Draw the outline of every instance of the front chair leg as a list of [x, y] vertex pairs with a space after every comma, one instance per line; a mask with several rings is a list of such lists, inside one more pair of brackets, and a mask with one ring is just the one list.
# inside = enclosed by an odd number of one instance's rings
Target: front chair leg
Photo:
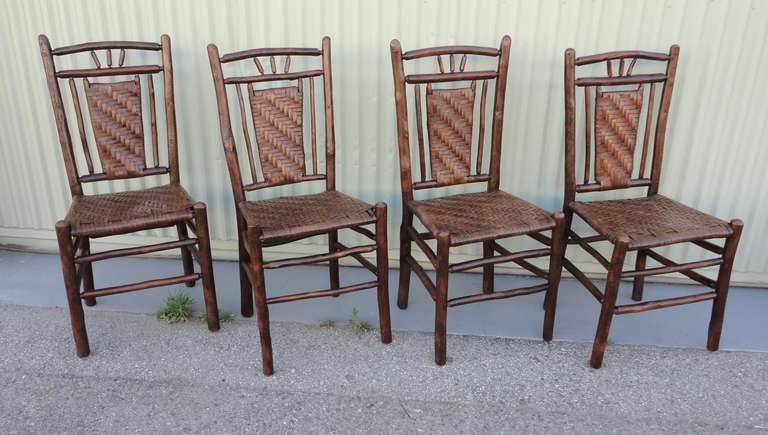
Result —
[[743, 221], [736, 219], [730, 223], [734, 233], [726, 240], [724, 247], [723, 258], [724, 262], [720, 267], [716, 283], [716, 290], [717, 296], [713, 301], [712, 312], [709, 326], [708, 335], [707, 349], [711, 351], [715, 351], [719, 349], [719, 344], [721, 336], [726, 302], [729, 287], [731, 271], [735, 258], [737, 248], [741, 235], [743, 227]]
[[257, 322], [259, 330], [262, 359], [262, 367], [264, 375], [269, 376], [274, 372], [269, 320], [269, 312], [266, 297], [262, 250], [261, 239], [262, 232], [259, 227], [249, 226], [247, 230], [247, 241], [251, 253], [250, 258], [250, 270], [253, 281], [251, 283], [256, 306]]
[[[193, 258], [187, 246], [180, 247], [184, 275], [194, 274], [194, 269]], [[188, 239], [188, 233], [186, 223], [182, 222], [176, 224], [177, 234], [179, 240], [184, 240]], [[194, 287], [195, 283], [195, 280], [191, 280], [184, 283], [188, 287]]]
[[406, 229], [412, 224], [413, 216], [405, 211], [400, 229], [400, 255], [399, 282], [397, 304], [400, 309], [406, 309], [408, 305], [411, 268], [407, 260], [411, 254], [411, 241]]
[[377, 261], [377, 278], [378, 282], [377, 293], [381, 340], [383, 344], [391, 343], [392, 339], [390, 319], [388, 283], [388, 254], [387, 231], [387, 207], [385, 203], [381, 202], [376, 204], [375, 208], [376, 224], [375, 224], [377, 251], [376, 249]]
[[[83, 289], [84, 293], [92, 291], [95, 289], [93, 273], [92, 263], [83, 263], [81, 267], [83, 268]], [[90, 244], [90, 239], [84, 236], [83, 243], [83, 252], [87, 255], [91, 255]], [[84, 298], [85, 305], [90, 306], [96, 306], [96, 299], [91, 297], [89, 298]]]
[[90, 352], [81, 299], [79, 291], [79, 287], [76, 280], [76, 273], [74, 259], [74, 249], [71, 236], [71, 232], [69, 224], [63, 221], [56, 222], [56, 231], [59, 247], [60, 257], [65, 288], [68, 304], [73, 335], [75, 343], [77, 356], [82, 358], [88, 356]]
[[552, 231], [548, 277], [548, 287], [545, 296], [544, 306], [545, 312], [543, 331], [543, 341], [551, 341], [553, 337], [557, 298], [562, 268], [561, 263], [564, 255], [565, 237], [565, 215], [561, 212], [555, 212], [554, 217], [556, 224]]
[[197, 235], [199, 262], [201, 271], [207, 323], [210, 331], [218, 331], [220, 327], [215, 286], [214, 276], [212, 264], [206, 207], [204, 203], [198, 202], [193, 206]]
[[591, 357], [590, 362], [591, 366], [596, 369], [601, 367], [606, 346], [613, 315], [615, 311], [615, 305], [624, 261], [629, 242], [628, 238], [623, 235], [616, 243], [614, 247], [604, 291], [604, 295]]
[[445, 365], [447, 359], [446, 355], [447, 325], [447, 305], [449, 254], [450, 237], [447, 232], [441, 232], [436, 235], [437, 245], [437, 259], [438, 263], [436, 273], [436, 294], [435, 317], [435, 331], [434, 335], [435, 347], [435, 361], [437, 365]]
[[[339, 267], [339, 263], [338, 259], [329, 260], [329, 273], [330, 289], [338, 289], [340, 286]], [[333, 253], [337, 250], [336, 246], [338, 242], [338, 230], [333, 230], [328, 233], [328, 238], [329, 252]], [[339, 297], [339, 295], [337, 294], [332, 297]]]
[[237, 223], [239, 257], [238, 268], [240, 276], [241, 313], [243, 317], [252, 317], [254, 313], [254, 305], [252, 287], [246, 269], [250, 267], [250, 258], [247, 251], [244, 238], [245, 224], [238, 212]]
[[[644, 283], [644, 276], [638, 276], [634, 278], [633, 283], [632, 299], [635, 301], [642, 301], [643, 297]], [[638, 250], [637, 255], [635, 269], [639, 271], [645, 269], [646, 267], [647, 252], [644, 250]]]

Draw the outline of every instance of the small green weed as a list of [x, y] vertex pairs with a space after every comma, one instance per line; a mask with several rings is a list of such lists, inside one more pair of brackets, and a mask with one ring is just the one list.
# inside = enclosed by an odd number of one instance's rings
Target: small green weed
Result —
[[189, 321], [193, 316], [192, 308], [196, 302], [191, 297], [182, 290], [176, 292], [171, 294], [167, 297], [165, 305], [158, 311], [157, 316], [159, 319], [167, 323], [177, 323]]
[[330, 319], [327, 319], [320, 322], [320, 326], [326, 328], [331, 328], [335, 327], [335, 321]]
[[608, 338], [606, 342], [606, 345], [609, 346], [613, 346], [615, 344], [613, 340], [609, 338]]
[[357, 308], [353, 308], [350, 317], [348, 321], [348, 325], [355, 333], [360, 334], [369, 331], [373, 329], [370, 323], [360, 318]]
[[229, 323], [233, 321], [235, 317], [233, 313], [228, 311], [221, 311], [220, 309], [219, 314], [219, 319], [221, 323]]

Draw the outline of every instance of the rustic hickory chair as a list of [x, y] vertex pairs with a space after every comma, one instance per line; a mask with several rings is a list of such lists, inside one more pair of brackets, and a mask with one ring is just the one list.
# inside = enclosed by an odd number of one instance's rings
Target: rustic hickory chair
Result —
[[[254, 296], [260, 337], [264, 375], [271, 375], [273, 371], [268, 305], [319, 297], [334, 296], [377, 287], [381, 342], [391, 343], [390, 317], [388, 297], [386, 211], [386, 203], [371, 205], [335, 191], [335, 148], [330, 37], [322, 39], [322, 49], [308, 48], [264, 48], [239, 51], [220, 56], [218, 49], [213, 43], [207, 47], [217, 99], [221, 134], [234, 196], [240, 254], [241, 310], [245, 317], [253, 316]], [[330, 289], [270, 297], [266, 295], [264, 270], [319, 262], [330, 261]], [[322, 234], [328, 234], [329, 253], [264, 262], [262, 249]], [[326, 189], [323, 193], [250, 201], [246, 200], [246, 192], [282, 185], [324, 180]], [[242, 130], [242, 145], [246, 148], [250, 182], [243, 180], [231, 123], [227, 86], [234, 87]], [[347, 256], [353, 257], [376, 276], [375, 280], [340, 287], [338, 259]], [[321, 76], [324, 107], [325, 173], [318, 171], [317, 132], [315, 82]], [[222, 65], [240, 61], [254, 62], [256, 75], [224, 76]], [[350, 229], [372, 240], [371, 244], [349, 247], [337, 241], [339, 229]], [[308, 63], [320, 61], [320, 68], [291, 71], [291, 58], [300, 58]], [[309, 99], [310, 143], [305, 142], [305, 99]], [[248, 110], [254, 126], [258, 164], [254, 155], [249, 127]], [[285, 86], [256, 89], [254, 84], [275, 82], [290, 82]], [[376, 251], [376, 266], [361, 254]], [[307, 166], [305, 148], [310, 148], [311, 169]], [[375, 233], [364, 226], [375, 225]], [[282, 68], [278, 71], [278, 62], [282, 56]], [[308, 82], [308, 94], [305, 98], [305, 82]]]
[[[90, 353], [81, 300], [90, 306], [95, 305], [97, 297], [183, 283], [190, 287], [202, 277], [208, 329], [218, 331], [219, 325], [205, 203], [193, 201], [180, 184], [170, 37], [163, 35], [160, 43], [115, 41], [109, 42], [91, 42], [52, 49], [46, 35], [39, 35], [39, 43], [70, 189], [73, 199], [68, 214], [55, 225], [77, 355], [84, 358]], [[180, 248], [183, 267], [182, 275], [99, 289], [95, 289], [92, 266], [96, 261]], [[92, 253], [90, 247], [90, 239], [175, 226], [178, 233], [178, 241]], [[113, 193], [85, 195], [82, 184], [108, 180], [121, 180], [169, 174], [169, 183], [157, 187]], [[153, 75], [160, 73], [162, 77], [167, 143], [167, 166], [161, 165], [158, 141], [156, 100]], [[71, 94], [71, 109], [74, 113], [82, 151], [80, 156], [86, 168], [79, 167], [67, 112], [58, 80], [66, 80]], [[90, 58], [96, 67], [80, 69], [56, 69], [55, 58], [77, 54]], [[127, 52], [146, 56], [157, 52], [162, 64], [126, 65]], [[149, 110], [150, 140], [146, 138], [144, 115]], [[80, 94], [84, 94], [89, 117], [85, 117]], [[148, 108], [142, 102], [142, 87], [148, 96]], [[94, 140], [92, 146], [86, 127], [89, 122]], [[194, 271], [193, 257], [199, 262], [200, 273]], [[92, 158], [91, 149], [96, 147], [96, 158]], [[122, 80], [110, 79], [118, 76], [129, 76]], [[196, 236], [189, 237], [187, 226]], [[105, 57], [100, 60], [98, 52], [103, 52]]]
[[[602, 305], [590, 362], [595, 369], [601, 366], [613, 315], [634, 313], [703, 301], [713, 300], [707, 347], [711, 351], [718, 350], [731, 271], [743, 224], [739, 219], [725, 222], [658, 194], [666, 127], [680, 48], [674, 44], [667, 53], [639, 51], [618, 51], [576, 58], [574, 49], [565, 50], [565, 185], [564, 210], [569, 230], [565, 243], [579, 245], [609, 271], [603, 292], [567, 258], [562, 263]], [[632, 300], [642, 301], [644, 277], [677, 272], [714, 290], [687, 296], [620, 305], [616, 304], [620, 279], [633, 279]], [[715, 254], [716, 258], [684, 263], [676, 263], [651, 248], [688, 242]], [[576, 200], [576, 193], [604, 191], [647, 186], [647, 196], [638, 198], [584, 202]], [[576, 88], [583, 88], [584, 121], [583, 176], [577, 179], [576, 168]], [[580, 236], [570, 229], [574, 213], [598, 233], [590, 236]], [[576, 78], [576, 68], [605, 62], [606, 73]], [[607, 241], [614, 247], [609, 261], [590, 244]], [[716, 281], [693, 270], [720, 265]], [[636, 251], [635, 270], [623, 271], [626, 253]], [[636, 74], [634, 70], [638, 60], [658, 72]], [[646, 268], [647, 257], [657, 261], [662, 266]], [[646, 159], [653, 148], [649, 175]], [[723, 247], [707, 239], [725, 239]]]
[[[558, 211], [554, 215], [499, 189], [503, 115], [510, 46], [510, 36], [504, 36], [499, 49], [473, 46], [444, 46], [402, 52], [400, 42], [394, 39], [390, 45], [394, 81], [403, 209], [400, 254], [400, 278], [397, 304], [402, 309], [407, 309], [411, 270], [420, 279], [435, 303], [435, 361], [439, 366], [446, 363], [446, 327], [448, 307], [531, 294], [546, 291], [543, 337], [547, 342], [552, 339], [558, 285], [560, 280], [562, 239], [565, 229], [564, 215]], [[494, 264], [513, 262], [547, 281], [537, 285], [502, 291], [494, 291]], [[448, 273], [470, 270], [483, 267], [482, 293], [448, 299]], [[461, 184], [487, 182], [487, 191], [452, 195], [423, 200], [414, 200], [414, 191]], [[413, 90], [419, 162], [419, 181], [413, 181], [406, 86], [413, 85]], [[470, 243], [482, 243], [484, 258], [449, 264], [449, 248]], [[513, 253], [499, 244], [498, 239], [526, 235], [547, 246]], [[488, 168], [483, 165], [488, 86], [495, 80]], [[423, 58], [436, 58], [438, 73], [405, 75], [404, 62]], [[418, 246], [436, 269], [436, 284], [432, 281], [411, 254], [411, 242]], [[489, 58], [497, 62], [493, 70], [465, 71], [468, 55]], [[426, 84], [426, 123], [429, 152], [429, 175], [425, 156], [422, 91]], [[550, 259], [548, 273], [527, 260], [548, 255]], [[479, 101], [477, 133], [473, 133], [474, 127], [473, 117], [476, 107], [476, 85], [479, 80], [481, 88]], [[413, 224], [415, 214], [428, 232], [419, 232]], [[446, 88], [445, 82], [464, 82], [468, 85]], [[436, 238], [436, 254], [426, 242]], [[471, 160], [474, 147], [476, 151], [475, 165]], [[551, 237], [544, 235], [544, 231], [551, 231]], [[473, 148], [473, 136], [478, 138]]]

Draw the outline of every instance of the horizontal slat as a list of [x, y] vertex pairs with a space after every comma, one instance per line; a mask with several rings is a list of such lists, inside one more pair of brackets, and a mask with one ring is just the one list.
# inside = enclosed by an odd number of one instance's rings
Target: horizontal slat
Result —
[[98, 68], [76, 69], [62, 70], [57, 72], [56, 75], [59, 78], [78, 78], [99, 77], [123, 75], [148, 74], [157, 73], [163, 71], [163, 67], [158, 65], [140, 65], [136, 66], [114, 67]]
[[678, 264], [654, 268], [649, 268], [642, 270], [626, 271], [621, 274], [621, 278], [628, 278], [649, 276], [686, 271], [688, 270], [713, 266], [721, 264], [725, 261], [721, 258], [712, 259]]
[[495, 48], [478, 46], [462, 45], [457, 45], [453, 46], [443, 46], [412, 50], [403, 53], [402, 58], [405, 60], [409, 60], [433, 56], [451, 54], [463, 54], [496, 57], [499, 55], [499, 50]]
[[367, 282], [341, 287], [337, 289], [331, 289], [306, 292], [267, 298], [267, 304], [273, 304], [282, 303], [308, 299], [332, 296], [373, 288], [378, 286], [378, 281], [370, 281]]
[[636, 50], [628, 50], [626, 51], [616, 51], [592, 55], [578, 57], [574, 60], [576, 65], [585, 65], [602, 62], [607, 60], [635, 58], [640, 59], [660, 61], [665, 61], [669, 60], [669, 55], [665, 53]]
[[[448, 186], [452, 184], [441, 184], [434, 180], [413, 183], [413, 189], [416, 190]], [[463, 181], [455, 183], [453, 184], [473, 183], [482, 182], [486, 182], [490, 180], [490, 175], [474, 175], [466, 177]]]
[[243, 187], [245, 191], [250, 191], [257, 190], [270, 187], [275, 187], [288, 184], [293, 184], [306, 182], [313, 181], [318, 181], [327, 179], [325, 175], [306, 175], [295, 181], [275, 182], [277, 183], [265, 182], [261, 182], [248, 184]]
[[321, 254], [312, 255], [286, 259], [267, 262], [263, 265], [264, 269], [275, 269], [284, 267], [316, 263], [336, 259], [355, 254], [370, 252], [376, 249], [376, 244], [367, 245], [344, 249], [344, 250]]
[[615, 314], [623, 314], [636, 313], [670, 307], [716, 299], [717, 293], [713, 291], [710, 292], [692, 295], [645, 302], [635, 304], [621, 305], [615, 307]]
[[193, 245], [197, 243], [197, 239], [193, 238], [182, 240], [169, 242], [150, 245], [119, 249], [83, 256], [75, 258], [75, 264], [89, 263], [102, 260], [149, 253], [189, 246]]
[[407, 75], [405, 78], [406, 83], [414, 84], [425, 83], [456, 82], [454, 81], [468, 81], [492, 79], [497, 77], [497, 71], [474, 71], [472, 72], [460, 72], [446, 73], [424, 74], [419, 74]]
[[318, 56], [322, 55], [322, 50], [311, 48], [259, 48], [239, 51], [226, 54], [220, 58], [221, 63], [227, 63], [250, 58], [265, 56], [280, 56], [284, 55], [305, 56]]
[[614, 77], [584, 77], [576, 79], [575, 82], [576, 86], [615, 86], [637, 84], [663, 82], [667, 78], [665, 74], [657, 73], [659, 74], [642, 74], [630, 76]]
[[359, 226], [354, 226], [356, 227], [350, 227], [350, 229], [361, 234], [370, 239], [375, 241], [376, 237], [374, 233], [370, 230]]
[[[686, 271], [680, 271], [678, 272], [697, 282], [711, 288], [716, 288], [716, 282], [713, 280], [692, 270], [688, 270]], [[649, 257], [658, 262], [666, 266], [674, 266], [678, 264], [656, 252], [649, 249], [644, 251]]]
[[[142, 170], [140, 174], [136, 175], [130, 175], [119, 178], [121, 179], [128, 179], [154, 175], [161, 175], [169, 173], [168, 167], [156, 167], [154, 168], [146, 168]], [[103, 173], [99, 173], [93, 174], [84, 175], [79, 178], [82, 183], [86, 183], [110, 180], [110, 178], [107, 174]]]
[[194, 273], [168, 278], [154, 279], [131, 284], [117, 286], [81, 293], [80, 297], [85, 298], [98, 297], [135, 291], [157, 287], [167, 286], [197, 280], [202, 276], [198, 273]]
[[451, 307], [491, 300], [504, 299], [513, 297], [538, 293], [544, 291], [548, 288], [548, 283], [526, 287], [502, 291], [496, 291], [492, 293], [481, 293], [449, 299], [447, 305]]
[[143, 50], [158, 51], [162, 49], [161, 44], [156, 43], [133, 41], [101, 41], [97, 42], [91, 42], [59, 47], [54, 49], [51, 51], [53, 55], [58, 56], [96, 50], [113, 49], [128, 49]]
[[721, 255], [724, 253], [724, 248], [708, 241], [704, 240], [698, 240], [690, 242], [702, 248], [714, 253]]
[[522, 251], [505, 255], [476, 259], [454, 264], [449, 266], [449, 272], [459, 272], [474, 269], [486, 265], [490, 265], [509, 262], [519, 259], [535, 258], [539, 257], [548, 256], [550, 253], [550, 249], [545, 248], [539, 249]]
[[307, 71], [303, 71], [288, 73], [267, 74], [254, 76], [241, 76], [229, 77], [224, 79], [224, 84], [242, 84], [273, 81], [290, 80], [295, 80], [312, 77], [323, 76], [323, 70], [309, 70]]

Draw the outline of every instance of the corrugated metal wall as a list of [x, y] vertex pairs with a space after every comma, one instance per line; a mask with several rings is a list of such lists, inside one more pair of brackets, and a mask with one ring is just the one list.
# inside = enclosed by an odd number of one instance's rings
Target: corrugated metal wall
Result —
[[[768, 68], [768, 1], [485, 1], [226, 1], [50, 1], [4, 0], [0, 23], [3, 61], [0, 65], [0, 242], [41, 249], [54, 249], [53, 223], [64, 215], [70, 201], [36, 40], [38, 33], [48, 33], [54, 46], [101, 39], [158, 40], [161, 33], [169, 33], [173, 41], [182, 180], [192, 195], [208, 203], [216, 257], [233, 259], [236, 247], [231, 194], [220, 142], [214, 94], [204, 47], [215, 41], [223, 52], [258, 46], [319, 46], [323, 34], [333, 39], [339, 189], [369, 201], [384, 200], [390, 205], [390, 245], [395, 248], [400, 210], [391, 70], [388, 49], [389, 39], [399, 37], [405, 49], [456, 43], [497, 46], [503, 33], [511, 34], [513, 43], [508, 84], [502, 187], [551, 210], [561, 206], [563, 133], [562, 54], [565, 47], [574, 47], [579, 54], [630, 48], [666, 51], [673, 42], [681, 45], [681, 57], [673, 102], [661, 192], [725, 219], [740, 217], [747, 223], [733, 278], [742, 283], [768, 283], [768, 202], [766, 198], [768, 151], [768, 89], [765, 79]], [[323, 249], [321, 239], [271, 252], [275, 256]], [[115, 239], [114, 244], [130, 244], [162, 238], [168, 234], [156, 233]], [[672, 253], [698, 259], [698, 252], [681, 250]], [[282, 193], [303, 192], [307, 187], [282, 189]], [[468, 247], [460, 256], [478, 252]]]

